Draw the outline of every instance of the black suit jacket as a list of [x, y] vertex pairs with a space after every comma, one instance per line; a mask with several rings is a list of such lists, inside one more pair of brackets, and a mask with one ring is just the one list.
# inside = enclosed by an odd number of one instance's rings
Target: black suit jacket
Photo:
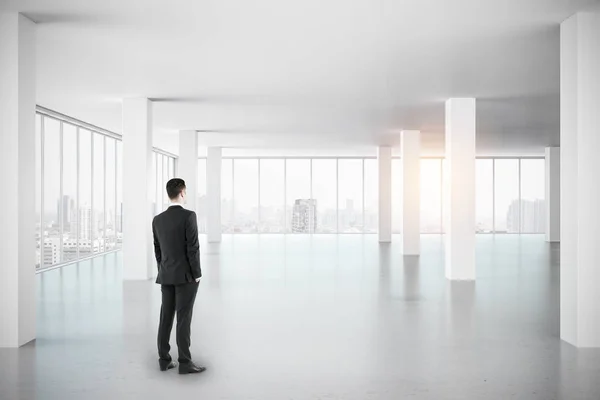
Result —
[[180, 206], [170, 206], [167, 210], [155, 217], [152, 224], [155, 254], [158, 265], [158, 275], [156, 283], [166, 285], [178, 285], [195, 281], [202, 276], [200, 263], [199, 252], [198, 232], [196, 214], [192, 211], [187, 210]]

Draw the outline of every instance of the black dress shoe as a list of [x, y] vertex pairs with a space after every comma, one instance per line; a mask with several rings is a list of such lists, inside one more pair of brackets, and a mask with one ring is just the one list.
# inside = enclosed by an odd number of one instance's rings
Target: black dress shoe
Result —
[[180, 363], [179, 366], [179, 374], [188, 374], [201, 373], [205, 371], [207, 369], [204, 367], [195, 365], [192, 361], [188, 363]]
[[166, 371], [174, 368], [177, 366], [175, 362], [171, 361], [167, 363], [165, 362], [159, 361], [160, 370], [162, 371]]

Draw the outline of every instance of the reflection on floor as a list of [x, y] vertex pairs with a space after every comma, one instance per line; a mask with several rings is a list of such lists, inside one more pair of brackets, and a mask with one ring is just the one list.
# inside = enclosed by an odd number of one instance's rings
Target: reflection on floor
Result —
[[160, 288], [151, 282], [121, 282], [121, 254], [114, 254], [38, 275], [38, 341], [18, 350], [0, 349], [0, 399], [152, 399], [188, 396], [205, 399], [436, 399], [600, 399], [600, 350], [576, 350], [558, 339], [559, 274], [558, 249], [545, 243], [541, 236], [478, 236], [478, 283], [450, 283], [444, 279], [442, 237], [424, 235], [422, 257], [401, 257], [398, 239], [391, 245], [378, 245], [376, 236], [245, 236], [225, 237], [221, 245], [202, 246], [203, 278], [196, 305], [192, 350], [196, 360], [210, 367], [202, 376], [180, 376], [174, 371], [158, 372], [155, 350]]

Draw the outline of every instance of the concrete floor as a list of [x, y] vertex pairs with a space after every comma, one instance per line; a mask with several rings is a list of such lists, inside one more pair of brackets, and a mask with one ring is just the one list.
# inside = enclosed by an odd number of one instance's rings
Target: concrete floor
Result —
[[398, 239], [393, 245], [378, 245], [376, 236], [226, 236], [220, 246], [202, 246], [204, 276], [197, 299], [192, 336], [192, 355], [210, 370], [199, 376], [180, 376], [174, 371], [159, 373], [155, 345], [160, 300], [159, 287], [151, 282], [121, 282], [121, 257], [118, 253], [38, 275], [38, 341], [18, 350], [0, 349], [0, 399], [90, 399], [107, 400], [178, 398], [279, 400], [288, 399], [544, 399], [600, 399], [600, 350], [577, 350], [559, 340], [559, 287], [558, 248], [547, 245], [541, 236], [480, 236], [477, 243], [478, 283], [450, 283], [444, 279], [442, 237], [424, 235], [422, 257], [401, 257]]

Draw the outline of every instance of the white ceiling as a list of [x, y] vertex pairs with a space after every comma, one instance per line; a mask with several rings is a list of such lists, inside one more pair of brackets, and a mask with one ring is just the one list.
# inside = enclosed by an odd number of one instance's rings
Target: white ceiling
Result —
[[426, 152], [434, 154], [443, 150], [443, 101], [450, 97], [478, 97], [478, 153], [483, 154], [541, 154], [544, 146], [559, 144], [559, 23], [575, 12], [598, 4], [598, 0], [169, 0], [2, 0], [0, 9], [23, 12], [38, 22], [38, 104], [118, 132], [122, 129], [120, 98], [142, 96], [154, 99], [156, 143], [175, 151], [177, 130], [184, 129], [202, 130], [201, 144], [240, 147], [370, 148], [378, 144], [397, 144], [399, 129], [422, 129]]

